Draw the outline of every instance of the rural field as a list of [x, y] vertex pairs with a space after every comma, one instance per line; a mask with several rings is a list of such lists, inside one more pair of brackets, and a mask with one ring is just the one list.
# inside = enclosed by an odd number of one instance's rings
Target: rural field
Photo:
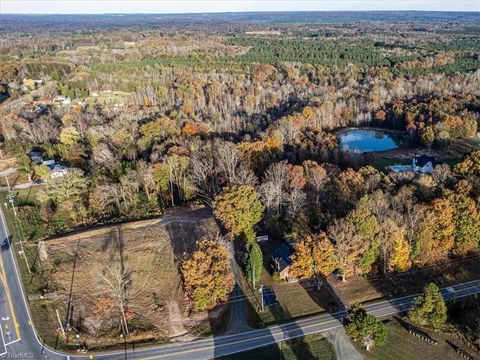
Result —
[[436, 360], [440, 359], [449, 360], [456, 360], [462, 358], [453, 349], [449, 342], [468, 350], [471, 354], [473, 352], [461, 342], [452, 338], [452, 337], [441, 332], [434, 332], [430, 330], [426, 331], [433, 339], [437, 341], [437, 345], [430, 344], [423, 340], [408, 333], [406, 329], [394, 319], [389, 318], [386, 324], [388, 335], [388, 339], [386, 344], [380, 347], [374, 348], [371, 353], [362, 352], [367, 360]]

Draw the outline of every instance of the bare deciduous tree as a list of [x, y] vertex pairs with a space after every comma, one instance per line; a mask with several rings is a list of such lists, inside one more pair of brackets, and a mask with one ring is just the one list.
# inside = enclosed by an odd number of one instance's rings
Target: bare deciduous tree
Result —
[[340, 219], [335, 221], [334, 225], [329, 228], [329, 237], [334, 241], [335, 247], [335, 255], [342, 273], [342, 281], [345, 281], [347, 274], [356, 272], [356, 264], [359, 258], [368, 247], [368, 243], [364, 241], [362, 237], [357, 232], [353, 224], [345, 219]]
[[301, 211], [302, 211], [306, 204], [306, 195], [304, 191], [297, 187], [295, 187], [287, 194], [286, 198], [287, 208], [287, 213], [289, 217], [293, 220], [295, 220]]
[[101, 276], [103, 286], [106, 286], [106, 292], [115, 300], [121, 314], [122, 326], [125, 334], [129, 334], [128, 326], [125, 312], [127, 308], [129, 293], [131, 282], [131, 269], [127, 266], [119, 261], [112, 261], [105, 269]]
[[286, 193], [284, 187], [289, 178], [289, 171], [287, 163], [285, 161], [273, 164], [266, 170], [263, 184], [261, 186], [261, 191], [262, 198], [267, 207], [267, 211], [273, 211], [280, 212], [283, 205], [286, 201]]
[[228, 183], [231, 184], [236, 182], [238, 167], [240, 159], [240, 155], [234, 143], [228, 142], [223, 142], [219, 144], [218, 143], [216, 157], [218, 161], [218, 165], [220, 169], [223, 173]]
[[207, 151], [195, 156], [191, 160], [191, 169], [189, 177], [196, 190], [198, 196], [207, 204], [211, 207], [215, 196], [219, 193], [222, 181], [222, 173], [220, 168], [211, 151]]

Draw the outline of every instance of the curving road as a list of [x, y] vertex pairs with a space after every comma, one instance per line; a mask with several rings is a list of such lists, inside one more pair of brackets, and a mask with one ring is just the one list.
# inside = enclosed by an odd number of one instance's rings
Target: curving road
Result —
[[[264, 346], [278, 342], [314, 333], [322, 332], [342, 326], [341, 321], [346, 315], [345, 311], [329, 314], [316, 315], [296, 321], [263, 329], [250, 330], [239, 334], [211, 337], [189, 342], [158, 345], [134, 349], [129, 348], [124, 351], [88, 354], [64, 354], [43, 346], [36, 333], [31, 319], [17, 264], [12, 251], [17, 251], [13, 243], [9, 250], [2, 251], [0, 257], [0, 357], [14, 359], [53, 359], [57, 360], [74, 359], [80, 360], [87, 359], [117, 360], [124, 359], [166, 359], [173, 360], [210, 359]], [[413, 305], [415, 295], [411, 295], [394, 299], [378, 301], [364, 305], [368, 312], [378, 317], [386, 316], [407, 310]], [[460, 298], [480, 292], [480, 280], [476, 280], [441, 289], [446, 300], [453, 297]], [[8, 231], [2, 210], [0, 208], [0, 241], [8, 237]], [[166, 218], [168, 223], [175, 218]]]

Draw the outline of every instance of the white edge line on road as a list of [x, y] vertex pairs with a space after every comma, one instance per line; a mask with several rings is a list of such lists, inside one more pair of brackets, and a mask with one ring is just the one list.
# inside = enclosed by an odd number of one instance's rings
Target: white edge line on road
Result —
[[2, 356], [8, 353], [5, 342], [3, 331], [3, 327], [4, 326], [0, 325], [0, 332], [2, 340], [3, 345], [5, 350], [5, 352], [1, 353], [0, 356]]

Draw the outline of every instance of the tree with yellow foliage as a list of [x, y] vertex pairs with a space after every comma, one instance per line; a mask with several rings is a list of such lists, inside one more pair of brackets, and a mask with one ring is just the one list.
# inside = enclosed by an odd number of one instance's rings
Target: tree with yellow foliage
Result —
[[243, 234], [249, 243], [255, 242], [255, 233], [252, 227], [261, 220], [263, 212], [265, 208], [258, 198], [258, 196], [254, 188], [249, 185], [234, 185], [236, 186], [226, 187], [215, 199], [213, 203], [215, 216], [220, 219], [225, 227], [230, 231], [233, 236], [238, 236]]
[[329, 275], [337, 268], [338, 264], [335, 257], [335, 250], [332, 244], [324, 232], [322, 232], [313, 240], [312, 254], [314, 269], [314, 273], [318, 276], [325, 277]]
[[469, 176], [480, 175], [480, 150], [473, 151], [467, 156], [461, 162], [456, 165], [454, 169], [456, 173], [465, 177]]
[[302, 278], [325, 277], [332, 273], [338, 265], [335, 256], [334, 248], [327, 236], [322, 232], [316, 237], [308, 234], [305, 239], [301, 241], [296, 245], [296, 249], [292, 259], [291, 274], [297, 278]]
[[390, 270], [399, 271], [401, 272], [406, 271], [411, 267], [410, 252], [410, 248], [408, 243], [404, 237], [399, 237], [395, 242], [393, 246], [393, 250], [391, 255], [389, 259], [389, 263], [388, 265]]
[[292, 264], [289, 271], [292, 277], [297, 278], [310, 278], [314, 276], [313, 269], [313, 261], [310, 244], [306, 241], [309, 237], [311, 240], [311, 236], [308, 236], [307, 239], [298, 242], [295, 246], [295, 253], [291, 256]]
[[35, 83], [33, 79], [25, 78], [23, 80], [23, 85], [25, 85], [30, 91], [35, 90]]
[[166, 116], [162, 116], [157, 119], [140, 126], [139, 131], [141, 135], [139, 142], [140, 148], [147, 149], [154, 145], [155, 143], [160, 142], [171, 136], [172, 136], [178, 132], [176, 127], [175, 122]]
[[478, 249], [480, 238], [480, 214], [477, 209], [477, 205], [473, 199], [468, 196], [472, 189], [471, 185], [466, 180], [462, 180], [457, 183], [454, 191], [447, 191], [447, 196], [454, 209], [455, 239], [455, 243], [453, 251], [455, 255], [465, 255]]
[[426, 264], [446, 259], [454, 245], [454, 234], [455, 230], [454, 217], [454, 208], [448, 199], [442, 198], [433, 201], [431, 206], [420, 226], [418, 236], [418, 240], [420, 248], [420, 253], [416, 259], [421, 264]]
[[81, 139], [81, 135], [78, 130], [74, 127], [73, 126], [69, 126], [64, 128], [63, 128], [60, 134], [60, 142], [64, 145], [68, 146], [72, 146], [78, 143]]

